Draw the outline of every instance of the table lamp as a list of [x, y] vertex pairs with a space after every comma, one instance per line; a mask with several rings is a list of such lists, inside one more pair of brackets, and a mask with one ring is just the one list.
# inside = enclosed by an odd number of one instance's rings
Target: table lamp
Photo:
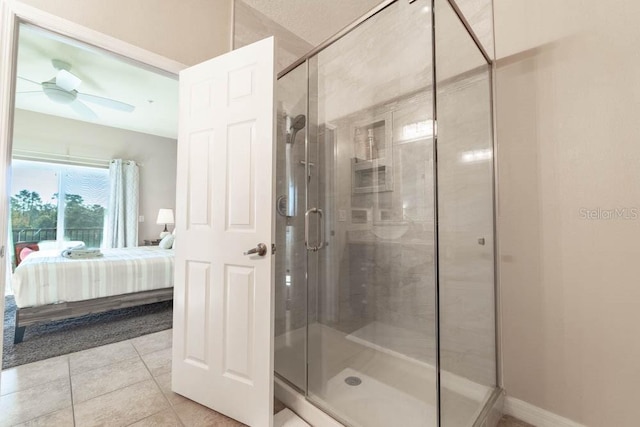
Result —
[[167, 230], [167, 224], [174, 224], [174, 215], [172, 209], [167, 209], [161, 208], [159, 210], [156, 223], [165, 225], [164, 230], [160, 234], [160, 240], [171, 233]]

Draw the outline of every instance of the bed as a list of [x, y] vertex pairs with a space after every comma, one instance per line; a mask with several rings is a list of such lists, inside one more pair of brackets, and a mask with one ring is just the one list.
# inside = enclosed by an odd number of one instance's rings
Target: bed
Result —
[[12, 286], [16, 301], [15, 344], [22, 341], [26, 327], [36, 323], [57, 320], [116, 309], [173, 299], [173, 285], [174, 251], [153, 246], [131, 248], [102, 250], [103, 257], [91, 259], [71, 259], [60, 256], [60, 251], [45, 251], [33, 252], [20, 263], [13, 273]]

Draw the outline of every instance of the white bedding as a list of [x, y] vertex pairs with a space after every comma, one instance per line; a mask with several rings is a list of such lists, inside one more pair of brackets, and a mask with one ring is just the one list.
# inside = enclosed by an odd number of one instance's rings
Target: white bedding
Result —
[[45, 305], [55, 303], [87, 300], [96, 298], [170, 287], [173, 286], [174, 251], [155, 247], [139, 247], [120, 249], [102, 249], [103, 257], [92, 259], [70, 259], [61, 256], [59, 250], [33, 252], [16, 268], [12, 278], [12, 287], [15, 295], [16, 305], [20, 308]]

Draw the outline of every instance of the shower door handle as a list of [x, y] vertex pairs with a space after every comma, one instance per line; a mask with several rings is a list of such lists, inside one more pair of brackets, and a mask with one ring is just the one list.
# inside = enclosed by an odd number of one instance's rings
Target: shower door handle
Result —
[[320, 224], [319, 231], [319, 238], [318, 245], [316, 250], [320, 250], [324, 247], [325, 227], [324, 215], [322, 209], [317, 208], [316, 211], [319, 215]]
[[[305, 213], [305, 246], [307, 250], [315, 252], [319, 250], [324, 247], [324, 236], [325, 230], [324, 219], [324, 215], [322, 209], [316, 208], [309, 208]], [[318, 245], [314, 246], [310, 245], [309, 240], [309, 218], [311, 213], [315, 213], [319, 215], [320, 222], [319, 233], [320, 236]]]

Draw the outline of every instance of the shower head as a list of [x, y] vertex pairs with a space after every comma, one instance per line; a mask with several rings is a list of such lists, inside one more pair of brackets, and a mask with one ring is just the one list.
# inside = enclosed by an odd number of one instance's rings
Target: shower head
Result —
[[302, 114], [301, 114], [297, 116], [291, 121], [291, 124], [289, 130], [290, 134], [289, 143], [293, 144], [295, 142], [295, 138], [298, 131], [304, 128], [306, 124], [306, 116]]
[[293, 120], [290, 128], [295, 130], [299, 130], [305, 127], [306, 123], [306, 116], [302, 114], [296, 116]]

